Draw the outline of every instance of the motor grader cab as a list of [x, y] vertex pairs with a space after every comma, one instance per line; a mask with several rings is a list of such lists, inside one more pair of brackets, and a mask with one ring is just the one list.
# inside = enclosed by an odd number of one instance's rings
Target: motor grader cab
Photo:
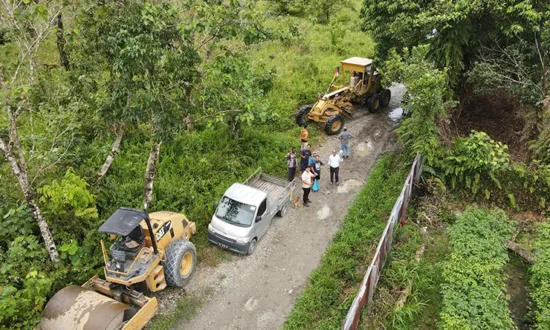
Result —
[[108, 252], [102, 239], [101, 247], [105, 265], [104, 269], [105, 281], [96, 275], [81, 286], [69, 286], [56, 293], [47, 304], [43, 312], [41, 323], [41, 330], [117, 330], [142, 329], [158, 310], [157, 298], [146, 297], [140, 290], [155, 292], [165, 289], [167, 285], [181, 287], [187, 284], [194, 273], [196, 262], [196, 249], [188, 239], [196, 230], [195, 224], [187, 219], [183, 214], [162, 211], [149, 214], [143, 211], [127, 208], [120, 208], [99, 228], [99, 232], [108, 234], [113, 241]]
[[[308, 121], [313, 121], [324, 125], [325, 132], [329, 135], [338, 134], [342, 129], [344, 125], [344, 116], [351, 118], [355, 110], [353, 104], [357, 104], [366, 105], [369, 111], [373, 113], [377, 112], [381, 107], [385, 107], [389, 104], [391, 97], [391, 93], [389, 89], [382, 88], [381, 83], [381, 76], [375, 68], [372, 59], [356, 57], [352, 57], [341, 62], [341, 67], [337, 68], [333, 79], [330, 84], [326, 93], [319, 96], [315, 104], [302, 106], [298, 111], [296, 115], [296, 121], [298, 125], [302, 126]], [[334, 83], [340, 78], [340, 86]]]

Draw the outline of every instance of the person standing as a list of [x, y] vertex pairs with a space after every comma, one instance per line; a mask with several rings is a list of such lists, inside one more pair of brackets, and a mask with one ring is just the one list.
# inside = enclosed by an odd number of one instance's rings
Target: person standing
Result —
[[329, 156], [328, 164], [330, 168], [330, 180], [332, 185], [334, 182], [334, 176], [336, 180], [336, 185], [340, 184], [339, 183], [339, 170], [340, 162], [344, 160], [336, 153], [336, 150], [332, 150], [332, 155]]
[[312, 167], [308, 166], [301, 176], [303, 192], [303, 205], [307, 207], [309, 206], [308, 204], [312, 202], [309, 199], [309, 195], [311, 188], [313, 184], [313, 179], [315, 175], [312, 171]]
[[306, 145], [306, 147], [305, 148], [301, 150], [301, 160], [300, 169], [303, 173], [304, 172], [309, 163], [309, 159], [311, 156], [311, 154], [310, 145]]
[[320, 180], [321, 174], [321, 166], [325, 165], [324, 164], [320, 159], [319, 155], [316, 155], [313, 167], [313, 169], [316, 175], [316, 179], [319, 180]]
[[309, 125], [305, 124], [300, 134], [301, 150], [305, 149], [308, 144], [309, 135], [308, 132], [308, 126]]
[[343, 153], [342, 156], [344, 158], [349, 158], [349, 139], [353, 138], [352, 134], [348, 132], [347, 128], [345, 127], [344, 126], [343, 132], [340, 133], [338, 137], [340, 139], [341, 143], [341, 149]]
[[295, 177], [296, 173], [297, 161], [296, 147], [293, 147], [290, 152], [286, 155], [288, 167], [288, 179], [289, 181], [293, 181]]

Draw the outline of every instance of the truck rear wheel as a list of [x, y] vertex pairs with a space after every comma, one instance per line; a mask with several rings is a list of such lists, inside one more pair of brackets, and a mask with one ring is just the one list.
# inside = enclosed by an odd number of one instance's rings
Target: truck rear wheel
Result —
[[288, 206], [286, 202], [282, 207], [277, 214], [280, 217], [284, 217], [286, 214], [288, 210]]
[[312, 109], [312, 106], [310, 105], [306, 105], [299, 108], [296, 115], [296, 121], [297, 125], [302, 126], [306, 124], [308, 120], [307, 117], [307, 116]]
[[167, 259], [164, 265], [164, 269], [167, 285], [174, 287], [183, 287], [189, 282], [193, 275], [196, 267], [197, 257], [196, 248], [189, 240], [179, 239], [169, 244], [168, 248], [166, 250], [166, 257]]
[[368, 108], [369, 112], [374, 113], [376, 113], [380, 108], [380, 95], [378, 94], [373, 94], [369, 99], [367, 103]]
[[325, 132], [329, 135], [335, 135], [339, 133], [343, 129], [344, 125], [344, 120], [342, 116], [340, 115], [332, 115], [334, 116], [330, 116], [325, 124]]

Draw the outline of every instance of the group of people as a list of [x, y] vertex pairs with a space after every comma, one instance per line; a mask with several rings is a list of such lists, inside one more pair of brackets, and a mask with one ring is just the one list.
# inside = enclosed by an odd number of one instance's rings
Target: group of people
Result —
[[[325, 164], [321, 161], [319, 153], [311, 151], [311, 146], [308, 142], [309, 138], [308, 127], [306, 123], [303, 128], [300, 135], [301, 148], [299, 165], [300, 167], [303, 192], [303, 205], [307, 207], [311, 201], [308, 197], [313, 186], [318, 183], [321, 177], [321, 168]], [[340, 164], [345, 158], [349, 158], [349, 140], [354, 137], [348, 131], [345, 127], [338, 137], [341, 142], [341, 149], [339, 153], [334, 149], [328, 159], [328, 164], [330, 172], [330, 185], [334, 184], [339, 185], [339, 172]], [[296, 175], [298, 163], [298, 155], [295, 148], [294, 148], [287, 154], [288, 176], [288, 181], [293, 181]]]

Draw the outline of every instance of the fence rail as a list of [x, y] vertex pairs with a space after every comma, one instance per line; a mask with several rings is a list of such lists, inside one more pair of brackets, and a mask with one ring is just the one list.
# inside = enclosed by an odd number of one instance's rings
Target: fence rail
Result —
[[422, 169], [422, 158], [418, 154], [411, 167], [409, 174], [406, 179], [400, 195], [397, 200], [393, 208], [376, 250], [374, 257], [364, 277], [359, 290], [350, 308], [342, 326], [342, 330], [353, 330], [357, 329], [361, 314], [362, 309], [367, 305], [367, 312], [370, 313], [372, 306], [374, 293], [383, 267], [387, 257], [390, 253], [394, 231], [396, 224], [406, 216], [408, 206], [412, 191], [413, 183], [419, 180]]

